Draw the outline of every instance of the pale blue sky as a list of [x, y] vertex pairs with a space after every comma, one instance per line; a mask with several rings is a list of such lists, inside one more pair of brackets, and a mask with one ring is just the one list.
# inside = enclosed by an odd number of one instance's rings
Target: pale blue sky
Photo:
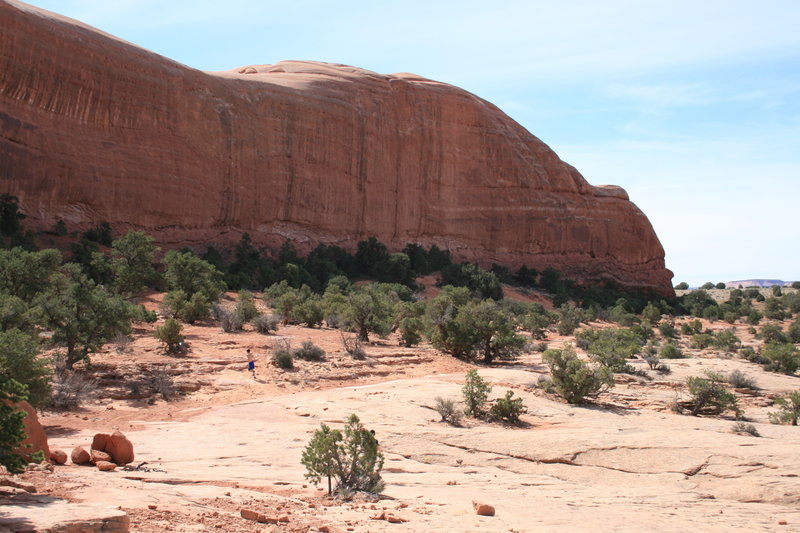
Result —
[[502, 1], [341, 1], [169, 0], [34, 0], [32, 4], [74, 18], [190, 66], [205, 70], [225, 70], [248, 64], [274, 63], [286, 59], [305, 59], [346, 63], [383, 73], [412, 72], [462, 87], [494, 103], [551, 147], [594, 184], [612, 183], [623, 186], [637, 205], [649, 216], [665, 249], [667, 266], [675, 272], [674, 283], [759, 278], [800, 279], [797, 212], [800, 186], [800, 2], [716, 0]]

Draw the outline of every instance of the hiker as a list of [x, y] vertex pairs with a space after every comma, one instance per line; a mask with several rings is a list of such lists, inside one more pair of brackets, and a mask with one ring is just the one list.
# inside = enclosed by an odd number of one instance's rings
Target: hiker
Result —
[[254, 379], [256, 379], [255, 366], [255, 358], [252, 354], [250, 349], [248, 347], [247, 351], [248, 363], [248, 369], [251, 373]]

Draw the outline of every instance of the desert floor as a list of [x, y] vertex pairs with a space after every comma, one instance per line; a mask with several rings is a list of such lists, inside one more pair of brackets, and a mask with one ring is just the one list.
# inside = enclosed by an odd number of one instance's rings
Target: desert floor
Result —
[[[76, 446], [88, 447], [94, 433], [120, 430], [135, 444], [136, 461], [110, 473], [70, 464], [22, 476], [38, 488], [39, 504], [0, 507], [0, 518], [21, 514], [33, 529], [58, 520], [119, 508], [129, 515], [131, 532], [374, 531], [526, 532], [531, 531], [800, 531], [800, 431], [798, 427], [771, 425], [767, 418], [776, 394], [800, 388], [800, 377], [765, 372], [760, 366], [713, 350], [686, 350], [692, 357], [669, 361], [672, 374], [616, 375], [616, 387], [587, 406], [571, 406], [535, 387], [540, 376], [548, 375], [539, 352], [490, 367], [470, 365], [428, 347], [402, 348], [394, 336], [366, 345], [367, 360], [354, 360], [344, 352], [338, 330], [283, 327], [273, 336], [253, 332], [223, 333], [217, 325], [186, 326], [190, 352], [184, 357], [166, 357], [148, 327], [137, 331], [131, 344], [109, 345], [104, 353], [95, 354], [92, 372], [99, 382], [97, 397], [73, 412], [45, 412], [40, 416], [52, 446], [69, 452]], [[374, 430], [386, 459], [383, 475], [387, 488], [379, 498], [359, 495], [347, 502], [332, 498], [305, 479], [300, 454], [320, 422], [339, 428], [352, 412]], [[687, 397], [682, 383], [708, 369], [728, 372], [738, 369], [757, 379], [759, 391], [737, 390], [740, 405], [761, 436], [733, 433], [733, 417], [696, 417], [673, 413], [671, 406]], [[467, 419], [460, 428], [444, 424], [433, 407], [437, 396], [460, 401], [465, 372], [474, 367], [493, 386], [492, 398], [510, 389], [523, 398], [528, 410], [520, 427]], [[327, 350], [324, 362], [296, 361], [295, 370], [283, 371], [270, 364], [270, 348], [282, 338], [296, 346], [308, 339]], [[136, 385], [156, 370], [170, 375], [181, 396], [168, 402], [143, 393]], [[476, 516], [472, 501], [485, 502], [497, 508], [495, 517]], [[258, 523], [241, 517], [241, 510], [254, 510], [279, 523]], [[245, 348], [257, 353], [257, 379], [247, 373]], [[551, 333], [546, 341], [552, 348], [572, 339]], [[735, 325], [745, 344], [756, 343], [743, 324]], [[632, 359], [632, 365], [645, 371], [646, 363]], [[715, 322], [712, 329], [730, 328], [729, 324]], [[158, 295], [146, 302], [156, 308]]]

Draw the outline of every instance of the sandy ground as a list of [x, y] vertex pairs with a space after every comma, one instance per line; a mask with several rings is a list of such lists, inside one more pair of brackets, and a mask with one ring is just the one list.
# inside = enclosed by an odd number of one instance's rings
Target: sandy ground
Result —
[[[136, 465], [146, 461], [145, 470], [102, 472], [90, 467], [60, 466], [52, 473], [26, 474], [43, 495], [106, 508], [122, 508], [131, 519], [131, 532], [261, 531], [426, 531], [481, 532], [514, 531], [800, 531], [800, 430], [767, 423], [775, 394], [800, 388], [800, 378], [764, 372], [760, 366], [711, 350], [689, 350], [690, 358], [670, 361], [671, 375], [618, 376], [616, 387], [591, 406], [570, 406], [536, 388], [537, 378], [548, 373], [539, 353], [528, 354], [512, 363], [476, 368], [493, 386], [492, 398], [503, 395], [508, 387], [524, 399], [528, 411], [519, 427], [467, 419], [461, 428], [443, 424], [433, 408], [436, 396], [460, 400], [465, 372], [474, 367], [426, 347], [401, 348], [393, 336], [367, 346], [368, 359], [358, 362], [342, 351], [337, 330], [285, 327], [268, 337], [249, 331], [228, 335], [210, 324], [186, 328], [191, 349], [186, 357], [166, 357], [144, 328], [129, 345], [113, 346], [95, 357], [94, 372], [100, 383], [99, 397], [75, 412], [47, 412], [41, 417], [53, 446], [69, 452], [76, 445], [88, 446], [94, 433], [121, 429], [135, 445]], [[320, 422], [339, 428], [352, 412], [375, 431], [387, 460], [383, 473], [387, 488], [380, 498], [359, 496], [350, 501], [328, 498], [322, 488], [307, 483], [299, 456]], [[729, 372], [737, 368], [758, 380], [759, 391], [738, 391], [739, 403], [762, 437], [734, 434], [732, 417], [694, 417], [672, 413], [670, 405], [687, 397], [680, 384], [707, 369]], [[296, 344], [309, 339], [328, 351], [325, 362], [297, 361], [295, 370], [283, 371], [269, 364], [269, 349], [280, 338]], [[128, 385], [155, 369], [168, 373], [185, 393], [171, 403], [145, 395]], [[280, 523], [263, 525], [240, 517], [241, 509], [252, 509]], [[245, 370], [247, 346], [258, 355], [256, 380]], [[495, 506], [496, 517], [476, 516], [473, 499]], [[547, 341], [553, 347], [571, 339], [551, 334]], [[750, 344], [745, 325], [737, 325], [737, 332]], [[634, 359], [631, 364], [645, 370], [646, 364]], [[404, 521], [391, 524], [380, 515]], [[711, 328], [731, 327], [717, 321]]]

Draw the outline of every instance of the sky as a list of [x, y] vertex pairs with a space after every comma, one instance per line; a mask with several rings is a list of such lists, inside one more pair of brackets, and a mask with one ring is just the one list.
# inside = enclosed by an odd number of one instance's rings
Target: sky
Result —
[[674, 282], [702, 283], [757, 278], [800, 280], [797, 210], [800, 191], [800, 3], [795, 0], [701, 0], [621, 0], [519, 1], [425, 0], [384, 1], [258, 0], [33, 0], [32, 4], [76, 19], [192, 67], [204, 70], [226, 70], [250, 64], [269, 64], [288, 59], [327, 61], [352, 65], [382, 73], [409, 72], [456, 85], [494, 103], [580, 171], [590, 184], [620, 184], [650, 220], [666, 252], [666, 264], [675, 274]]

